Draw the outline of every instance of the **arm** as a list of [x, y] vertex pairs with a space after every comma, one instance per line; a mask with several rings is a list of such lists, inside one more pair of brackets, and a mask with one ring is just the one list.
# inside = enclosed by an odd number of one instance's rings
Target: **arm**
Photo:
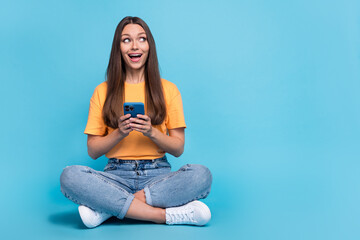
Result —
[[119, 142], [124, 138], [120, 135], [119, 131], [116, 130], [114, 131], [108, 135], [104, 136], [90, 135], [89, 133], [88, 137], [87, 142], [88, 153], [91, 158], [95, 160], [103, 155], [109, 151]]
[[138, 115], [139, 118], [130, 118], [130, 127], [134, 130], [141, 132], [146, 136], [150, 138], [158, 147], [176, 157], [181, 156], [184, 150], [184, 145], [185, 139], [184, 128], [169, 129], [169, 136], [161, 132], [157, 129], [152, 127], [151, 120], [148, 116], [144, 115]]
[[109, 151], [118, 143], [124, 138], [129, 135], [129, 134], [132, 130], [129, 125], [130, 121], [126, 119], [132, 115], [128, 114], [127, 115], [120, 117], [118, 123], [119, 128], [114, 131], [106, 136], [88, 135], [87, 144], [88, 149], [88, 153], [91, 158], [95, 160]]
[[184, 150], [184, 143], [185, 139], [184, 128], [169, 129], [169, 136], [165, 134], [164, 134], [157, 129], [156, 128], [152, 128], [152, 133], [149, 137], [153, 142], [157, 144], [160, 148], [176, 157], [177, 157], [181, 156]]

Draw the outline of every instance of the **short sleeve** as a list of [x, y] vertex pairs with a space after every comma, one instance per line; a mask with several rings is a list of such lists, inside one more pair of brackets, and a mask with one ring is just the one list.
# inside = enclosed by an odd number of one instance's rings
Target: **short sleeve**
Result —
[[85, 134], [98, 135], [104, 135], [106, 132], [106, 128], [107, 128], [103, 120], [102, 115], [102, 105], [100, 99], [100, 95], [98, 87], [97, 87], [94, 92], [90, 100], [90, 103], [89, 112], [87, 124], [84, 132]]
[[183, 109], [183, 105], [181, 95], [177, 87], [175, 85], [174, 88], [172, 92], [173, 93], [169, 102], [169, 104], [167, 110], [168, 120], [166, 124], [167, 129], [172, 129], [186, 127]]

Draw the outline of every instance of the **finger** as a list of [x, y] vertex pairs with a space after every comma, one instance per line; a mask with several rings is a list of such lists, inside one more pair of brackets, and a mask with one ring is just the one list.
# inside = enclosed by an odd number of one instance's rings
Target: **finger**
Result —
[[125, 121], [127, 122], [123, 122], [121, 125], [121, 126], [123, 129], [127, 129], [131, 128], [130, 123], [129, 121]]
[[132, 128], [125, 126], [124, 126], [121, 128], [119, 129], [123, 132], [126, 132], [130, 129]]
[[132, 129], [140, 129], [143, 130], [147, 128], [144, 126], [144, 125], [132, 123], [130, 125]]
[[134, 130], [132, 128], [128, 128], [130, 129], [125, 130], [125, 133], [129, 133]]
[[134, 130], [130, 129], [126, 131], [121, 132], [123, 133], [122, 134], [126, 135], [130, 135], [128, 134]]
[[121, 128], [123, 131], [129, 130], [127, 129], [131, 129], [132, 128], [128, 125], [126, 125]]
[[146, 129], [138, 128], [132, 128], [132, 130], [143, 133], [146, 133], [148, 131]]
[[122, 122], [119, 122], [118, 126], [120, 129], [125, 128], [127, 128], [125, 129], [129, 128], [129, 126], [130, 122], [127, 120], [126, 120]]
[[128, 134], [134, 130], [131, 128], [128, 129], [121, 132], [125, 133], [123, 134]]
[[124, 115], [120, 117], [120, 121], [123, 121], [127, 119], [131, 116], [131, 114], [128, 114]]
[[149, 121], [150, 119], [147, 115], [137, 114], [137, 117], [144, 120], [145, 121]]
[[134, 131], [141, 132], [139, 133], [144, 133], [144, 131], [140, 129], [131, 129]]
[[130, 121], [132, 123], [142, 124], [142, 125], [147, 123], [143, 120], [138, 118], [131, 118]]
[[149, 125], [150, 122], [149, 121], [145, 121], [144, 119], [137, 118], [132, 121], [135, 123], [137, 123], [143, 125]]

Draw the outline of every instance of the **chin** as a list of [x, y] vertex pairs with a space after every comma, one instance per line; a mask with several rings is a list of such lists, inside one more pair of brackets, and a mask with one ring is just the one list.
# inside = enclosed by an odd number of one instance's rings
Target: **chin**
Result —
[[145, 64], [141, 64], [143, 65], [137, 65], [139, 66], [134, 65], [136, 66], [132, 65], [129, 65], [129, 68], [135, 70], [139, 70], [145, 67]]

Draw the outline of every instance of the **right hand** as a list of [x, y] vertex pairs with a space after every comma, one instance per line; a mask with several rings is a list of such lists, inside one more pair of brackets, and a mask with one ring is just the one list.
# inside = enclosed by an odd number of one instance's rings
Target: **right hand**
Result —
[[129, 119], [131, 115], [132, 114], [127, 114], [123, 116], [121, 116], [118, 120], [118, 126], [120, 134], [125, 137], [129, 135], [130, 132], [134, 130], [129, 126], [130, 122]]

